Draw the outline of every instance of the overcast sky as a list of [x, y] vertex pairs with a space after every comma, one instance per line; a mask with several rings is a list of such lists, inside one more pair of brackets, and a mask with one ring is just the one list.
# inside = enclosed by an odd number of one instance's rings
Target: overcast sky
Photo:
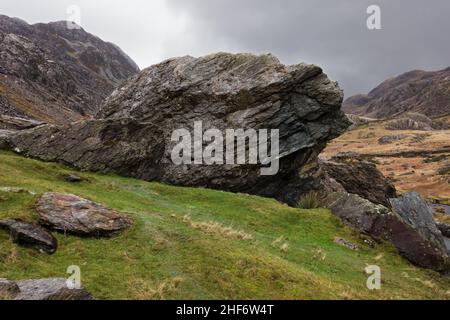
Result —
[[[344, 89], [347, 96], [357, 93], [366, 93], [385, 79], [413, 69], [437, 70], [450, 66], [450, 0], [278, 0], [57, 0], [0, 0], [0, 13], [21, 18], [31, 23], [66, 20], [71, 16], [66, 11], [71, 4], [81, 8], [81, 25], [87, 31], [118, 45], [126, 52], [143, 68], [173, 56], [191, 55], [198, 56], [218, 51], [263, 53], [272, 52], [287, 64], [302, 62], [319, 64], [333, 80], [337, 80]], [[381, 7], [382, 30], [370, 30], [366, 27], [367, 7], [374, 3]]]

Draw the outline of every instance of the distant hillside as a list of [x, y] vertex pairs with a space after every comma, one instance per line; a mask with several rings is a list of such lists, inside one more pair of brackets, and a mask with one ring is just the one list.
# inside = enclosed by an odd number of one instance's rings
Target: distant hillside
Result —
[[97, 107], [102, 100], [111, 93], [113, 89], [125, 79], [139, 71], [138, 66], [114, 44], [105, 42], [81, 29], [68, 29], [66, 22], [57, 22], [46, 24], [38, 24], [30, 25], [19, 19], [0, 15], [0, 114], [11, 116], [27, 117], [46, 122], [57, 123], [64, 123], [80, 119], [96, 112]]
[[428, 72], [416, 70], [385, 81], [367, 95], [357, 95], [349, 98], [344, 102], [343, 109], [346, 113], [382, 119], [386, 118], [390, 118], [406, 112], [415, 112], [424, 114], [430, 117], [436, 117], [445, 116], [450, 114], [450, 67], [444, 70], [433, 72]]

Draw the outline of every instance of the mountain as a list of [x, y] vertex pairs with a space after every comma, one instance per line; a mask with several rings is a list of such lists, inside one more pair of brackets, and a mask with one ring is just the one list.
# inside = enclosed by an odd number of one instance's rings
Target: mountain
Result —
[[97, 111], [97, 107], [121, 82], [139, 71], [138, 67], [118, 46], [103, 41], [97, 37], [88, 33], [81, 28], [69, 29], [67, 23], [63, 21], [45, 24], [41, 23], [31, 25], [19, 19], [0, 15], [0, 114], [16, 117], [28, 118], [51, 123], [67, 123], [88, 117]]
[[429, 72], [419, 70], [408, 72], [399, 76], [385, 81], [373, 90], [367, 95], [358, 95], [348, 98], [343, 105], [343, 110], [347, 113], [381, 119], [390, 118], [409, 112], [421, 113], [430, 117], [438, 117], [445, 116], [450, 114], [450, 68], [439, 71]]

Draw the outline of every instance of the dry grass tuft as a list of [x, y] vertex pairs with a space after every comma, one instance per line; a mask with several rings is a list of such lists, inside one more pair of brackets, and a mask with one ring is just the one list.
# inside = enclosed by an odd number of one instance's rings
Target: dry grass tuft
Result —
[[278, 248], [279, 249], [283, 252], [285, 252], [285, 253], [289, 251], [289, 243], [286, 241], [288, 240], [286, 237], [282, 236], [272, 242], [272, 247]]
[[327, 255], [327, 254], [322, 248], [318, 247], [312, 250], [313, 256], [313, 258], [317, 260], [324, 261], [326, 259]]
[[205, 222], [197, 222], [193, 221], [190, 215], [186, 215], [183, 217], [183, 221], [188, 224], [193, 228], [201, 231], [208, 234], [218, 235], [223, 237], [232, 239], [248, 241], [249, 240], [253, 240], [253, 236], [245, 232], [240, 230], [236, 230], [231, 227], [224, 226], [218, 222], [213, 221]]
[[14, 298], [14, 297], [6, 293], [0, 293], [0, 301], [4, 301], [13, 300]]
[[441, 223], [450, 224], [450, 216], [444, 213], [435, 213], [435, 215], [434, 216], [437, 221]]
[[321, 196], [319, 192], [310, 192], [302, 197], [297, 203], [297, 207], [301, 209], [315, 209], [320, 208], [322, 204], [322, 200]]
[[145, 280], [141, 279], [136, 279], [132, 282], [136, 292], [136, 296], [138, 300], [165, 300], [167, 295], [173, 293], [179, 286], [184, 280], [183, 278], [179, 277], [174, 278], [165, 280], [161, 282], [155, 287], [150, 286]]
[[18, 262], [19, 258], [19, 254], [16, 246], [12, 246], [9, 248], [9, 252], [7, 251], [4, 252], [4, 256], [3, 254], [0, 258], [1, 262], [5, 263], [6, 264], [14, 264]]

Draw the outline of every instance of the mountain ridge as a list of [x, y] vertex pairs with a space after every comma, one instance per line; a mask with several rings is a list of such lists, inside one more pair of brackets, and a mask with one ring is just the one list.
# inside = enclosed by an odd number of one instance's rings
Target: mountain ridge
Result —
[[0, 15], [0, 113], [12, 116], [25, 117], [49, 123], [64, 124], [83, 119], [94, 114], [101, 102], [105, 98], [123, 81], [139, 71], [139, 67], [117, 45], [104, 41], [82, 29], [69, 29], [64, 21], [30, 24], [20, 19]]
[[385, 119], [395, 117], [410, 112], [421, 113], [429, 117], [441, 117], [450, 114], [450, 67], [441, 70], [435, 71], [412, 70], [395, 77], [390, 78], [384, 81], [366, 95], [362, 94], [352, 96], [345, 100], [343, 107], [345, 113], [352, 114], [380, 119]]

